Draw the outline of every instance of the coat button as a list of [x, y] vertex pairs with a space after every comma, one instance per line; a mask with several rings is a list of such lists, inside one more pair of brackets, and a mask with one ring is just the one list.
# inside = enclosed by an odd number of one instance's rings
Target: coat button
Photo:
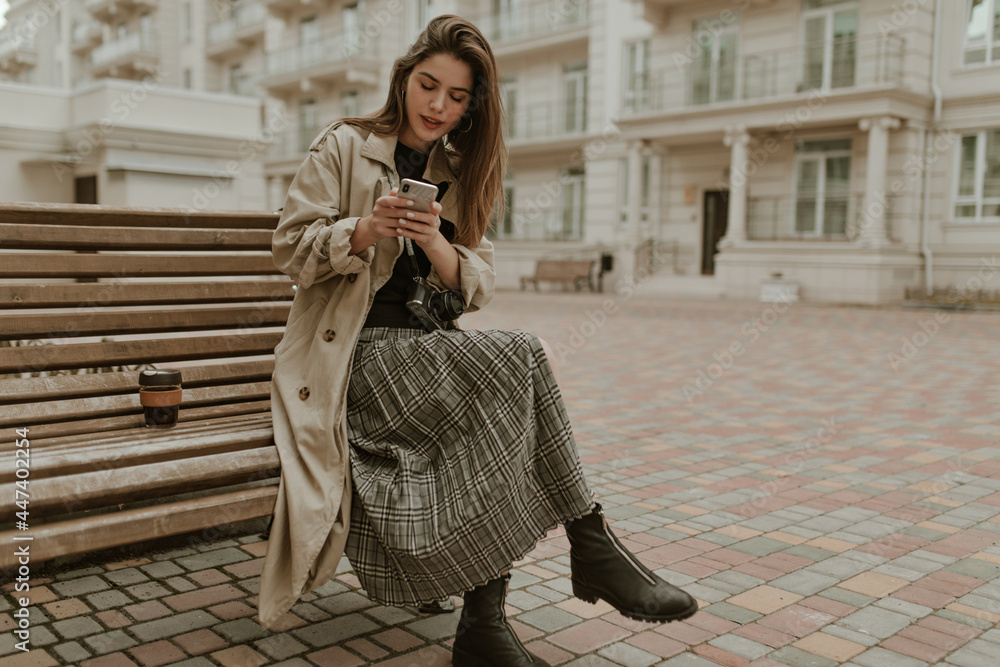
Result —
[[330, 342], [334, 340], [336, 336], [335, 330], [329, 329], [323, 333], [323, 338], [325, 342]]
[[355, 273], [351, 273], [353, 274], [349, 274], [348, 279], [349, 283], [354, 283], [357, 279], [357, 274]]
[[308, 388], [309, 387], [304, 387], [300, 389], [299, 394], [299, 398], [304, 401], [305, 400], [309, 398], [310, 392]]

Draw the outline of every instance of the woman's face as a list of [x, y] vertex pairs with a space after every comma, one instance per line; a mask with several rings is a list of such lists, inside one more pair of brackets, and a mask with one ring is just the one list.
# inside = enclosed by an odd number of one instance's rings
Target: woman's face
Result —
[[426, 153], [432, 144], [456, 127], [469, 106], [473, 89], [473, 74], [469, 65], [448, 54], [441, 53], [432, 56], [422, 61], [415, 66], [406, 81], [404, 107], [406, 123], [398, 139], [404, 145]]

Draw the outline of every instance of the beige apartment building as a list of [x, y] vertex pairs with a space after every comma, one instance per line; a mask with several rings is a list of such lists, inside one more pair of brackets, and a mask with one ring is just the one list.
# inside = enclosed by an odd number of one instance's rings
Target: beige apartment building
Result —
[[14, 0], [0, 39], [0, 198], [45, 201], [92, 201], [109, 204], [276, 209], [313, 136], [334, 118], [371, 111], [383, 102], [391, 63], [436, 13], [457, 13], [476, 21], [491, 41], [504, 79], [510, 159], [506, 190], [508, 213], [496, 226], [499, 285], [513, 288], [539, 257], [605, 257], [604, 290], [624, 295], [639, 290], [758, 299], [764, 287], [815, 302], [888, 303], [901, 301], [906, 287], [1000, 288], [1000, 0], [74, 0]]

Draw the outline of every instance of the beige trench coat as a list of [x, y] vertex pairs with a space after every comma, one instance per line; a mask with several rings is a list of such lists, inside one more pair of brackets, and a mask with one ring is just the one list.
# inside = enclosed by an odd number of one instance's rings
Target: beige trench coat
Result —
[[[371, 213], [376, 199], [389, 193], [388, 169], [398, 184], [394, 161], [395, 137], [380, 137], [337, 122], [318, 137], [292, 182], [272, 244], [274, 264], [296, 282], [297, 289], [284, 336], [277, 347], [271, 394], [274, 435], [281, 463], [281, 475], [272, 528], [262, 573], [258, 605], [260, 625], [268, 629], [304, 594], [330, 580], [343, 553], [350, 522], [351, 484], [346, 423], [346, 391], [355, 345], [376, 291], [389, 279], [395, 261], [403, 251], [403, 239], [388, 238], [352, 257], [349, 240], [359, 219]], [[488, 303], [494, 292], [493, 246], [485, 237], [474, 250], [455, 244], [460, 260], [461, 290], [469, 313]], [[451, 183], [442, 200], [442, 218], [459, 221], [460, 194], [456, 178], [457, 160], [439, 142], [432, 151], [425, 174], [427, 181]], [[428, 280], [440, 289], [443, 285], [433, 268]]]

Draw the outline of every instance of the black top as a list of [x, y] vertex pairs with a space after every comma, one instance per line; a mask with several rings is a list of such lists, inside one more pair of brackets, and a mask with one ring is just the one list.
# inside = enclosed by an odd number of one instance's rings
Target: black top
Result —
[[[413, 281], [411, 265], [405, 248], [393, 267], [393, 271], [388, 281], [376, 292], [372, 306], [363, 327], [423, 328], [420, 322], [410, 313], [405, 304], [408, 290]], [[423, 176], [429, 155], [410, 148], [397, 141], [394, 160], [400, 179], [407, 178], [429, 183]], [[432, 264], [418, 244], [411, 243], [422, 276], [427, 277]], [[454, 239], [455, 226], [442, 218], [440, 230], [443, 236], [450, 242]], [[448, 189], [448, 182], [437, 184], [439, 189], [437, 199], [438, 203]]]

